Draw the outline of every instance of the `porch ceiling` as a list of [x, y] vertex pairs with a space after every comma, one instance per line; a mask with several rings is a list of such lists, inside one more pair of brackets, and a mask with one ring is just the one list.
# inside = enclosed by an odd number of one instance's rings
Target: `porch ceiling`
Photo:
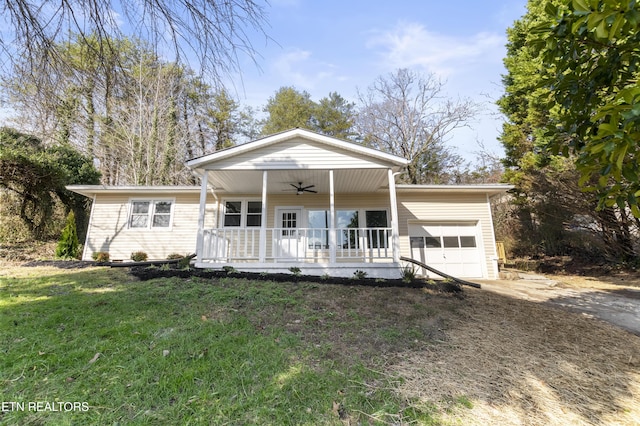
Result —
[[[269, 170], [267, 180], [267, 193], [295, 193], [295, 189], [291, 185], [301, 182], [303, 186], [316, 185], [313, 189], [321, 193], [329, 193], [329, 170]], [[387, 169], [342, 169], [334, 171], [334, 187], [336, 193], [360, 193], [373, 192], [388, 186]], [[260, 194], [262, 190], [262, 170], [217, 170], [208, 172], [208, 184], [217, 192], [244, 194]]]

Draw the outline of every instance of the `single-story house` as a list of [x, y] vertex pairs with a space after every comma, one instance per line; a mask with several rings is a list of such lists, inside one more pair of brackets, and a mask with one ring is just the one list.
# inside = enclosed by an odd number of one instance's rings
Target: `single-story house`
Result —
[[124, 186], [72, 185], [67, 188], [94, 200], [82, 258], [89, 261], [95, 252], [108, 252], [112, 260], [128, 260], [134, 251], [145, 251], [151, 259], [164, 259], [171, 253], [187, 254], [196, 253], [195, 266], [202, 268], [234, 267], [237, 271], [288, 272], [290, 267], [298, 267], [304, 274], [351, 276], [359, 269], [371, 277], [398, 278], [404, 266], [399, 257], [411, 257], [458, 278], [498, 278], [497, 254], [489, 199], [511, 188], [507, 185], [409, 185], [396, 183], [396, 177], [408, 163], [406, 159], [356, 144], [300, 129], [294, 129], [190, 160], [186, 164], [201, 181], [201, 186]]

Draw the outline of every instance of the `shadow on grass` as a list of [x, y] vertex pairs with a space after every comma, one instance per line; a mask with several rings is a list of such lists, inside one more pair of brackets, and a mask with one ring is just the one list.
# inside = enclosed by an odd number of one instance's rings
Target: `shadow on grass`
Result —
[[[250, 281], [231, 278], [213, 280], [172, 278], [138, 282], [122, 271], [91, 269], [71, 272], [29, 268], [17, 276], [0, 276], [0, 326], [5, 330], [0, 338], [1, 392], [5, 400], [26, 403], [36, 401], [88, 402], [88, 412], [8, 411], [0, 413], [0, 423], [123, 423], [132, 424], [167, 423], [216, 424], [220, 423], [331, 424], [368, 419], [431, 422], [431, 412], [416, 410], [392, 391], [399, 379], [376, 371], [372, 359], [362, 358], [357, 339], [348, 337], [347, 330], [359, 338], [353, 324], [376, 329], [367, 315], [359, 310], [365, 296], [347, 287]], [[427, 340], [423, 334], [404, 335], [407, 324], [388, 322], [386, 335], [368, 334], [391, 346], [406, 347], [406, 338]], [[392, 317], [399, 307], [387, 296], [393, 289], [380, 289], [367, 297], [384, 299], [377, 302], [381, 318]], [[412, 315], [427, 307], [427, 297], [419, 290], [406, 288], [413, 296]], [[336, 345], [334, 339], [350, 342], [345, 349]], [[338, 305], [324, 305], [334, 295]], [[346, 313], [331, 311], [344, 308]]]

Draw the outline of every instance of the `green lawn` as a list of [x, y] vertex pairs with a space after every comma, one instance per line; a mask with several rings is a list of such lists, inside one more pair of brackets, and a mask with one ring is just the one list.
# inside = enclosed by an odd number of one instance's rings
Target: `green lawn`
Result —
[[[314, 424], [438, 424], [435, 408], [400, 398], [396, 390], [402, 378], [389, 374], [384, 366], [401, 350], [427, 348], [440, 338], [443, 325], [457, 310], [460, 301], [452, 297], [441, 297], [416, 289], [350, 287], [327, 284], [256, 282], [231, 277], [218, 280], [190, 279], [162, 279], [138, 282], [121, 270], [99, 268], [76, 270], [16, 267], [0, 273], [0, 414], [0, 423], [13, 424]], [[28, 405], [40, 402], [38, 411]]]

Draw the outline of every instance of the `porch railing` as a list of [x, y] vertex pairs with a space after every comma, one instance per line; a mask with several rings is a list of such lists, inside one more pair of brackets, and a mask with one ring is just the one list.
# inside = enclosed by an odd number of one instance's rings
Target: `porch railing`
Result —
[[[219, 228], [203, 230], [203, 249], [202, 260], [209, 262], [255, 262], [260, 260], [261, 243], [264, 247], [265, 261], [296, 261], [328, 263], [331, 256], [331, 228], [267, 228], [264, 244], [261, 239], [261, 228]], [[391, 245], [391, 228], [336, 228], [335, 233], [335, 260], [371, 261], [377, 259], [393, 259]]]

